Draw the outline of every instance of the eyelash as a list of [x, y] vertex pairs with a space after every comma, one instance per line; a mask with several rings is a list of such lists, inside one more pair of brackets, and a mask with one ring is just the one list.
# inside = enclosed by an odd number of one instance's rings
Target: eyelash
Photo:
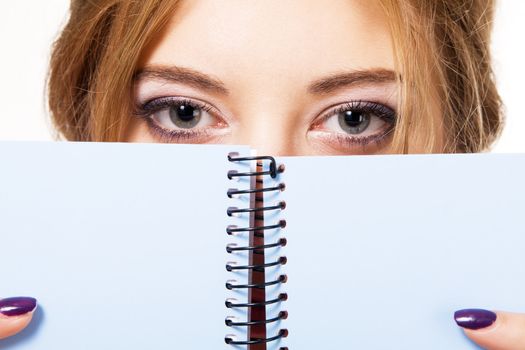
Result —
[[135, 108], [135, 115], [147, 122], [149, 130], [158, 138], [160, 142], [169, 143], [183, 143], [188, 142], [199, 143], [200, 140], [211, 138], [213, 135], [206, 129], [196, 131], [184, 130], [169, 130], [158, 125], [154, 120], [152, 116], [157, 113], [165, 109], [183, 106], [189, 106], [193, 108], [199, 109], [209, 114], [221, 122], [224, 120], [219, 116], [217, 111], [212, 106], [200, 101], [186, 98], [162, 97], [150, 100], [142, 104], [138, 104]]
[[[210, 129], [203, 128], [199, 130], [169, 130], [159, 125], [153, 120], [153, 115], [167, 108], [179, 107], [183, 105], [192, 107], [208, 113], [220, 123], [224, 120], [215, 109], [215, 108], [203, 102], [187, 98], [167, 97], [162, 97], [150, 100], [142, 104], [137, 105], [135, 114], [146, 121], [149, 129], [160, 142], [190, 143], [200, 143], [204, 140], [209, 140], [214, 136]], [[329, 119], [340, 113], [351, 110], [356, 112], [373, 114], [385, 122], [390, 126], [383, 131], [373, 135], [357, 137], [340, 133], [328, 132], [324, 137], [330, 141], [348, 147], [352, 147], [356, 145], [360, 145], [365, 146], [371, 143], [380, 144], [394, 129], [397, 117], [395, 111], [388, 107], [382, 104], [368, 101], [356, 100], [339, 105], [322, 114], [318, 121], [313, 123], [312, 129], [314, 130], [325, 123]]]
[[373, 114], [388, 124], [389, 126], [384, 132], [364, 137], [355, 137], [339, 133], [329, 136], [331, 139], [340, 144], [346, 145], [349, 147], [357, 145], [361, 145], [365, 146], [372, 142], [378, 144], [386, 138], [394, 130], [397, 119], [396, 111], [382, 104], [368, 101], [356, 100], [339, 105], [335, 108], [331, 109], [327, 112], [323, 113], [321, 117], [314, 123], [312, 128], [314, 129], [325, 123], [329, 119], [340, 113], [345, 112], [350, 110], [356, 112]]
[[322, 119], [329, 117], [342, 112], [350, 110], [359, 112], [364, 113], [373, 113], [386, 121], [393, 122], [395, 119], [395, 111], [386, 106], [385, 105], [368, 101], [356, 100], [338, 106], [334, 109], [328, 112], [323, 114]]

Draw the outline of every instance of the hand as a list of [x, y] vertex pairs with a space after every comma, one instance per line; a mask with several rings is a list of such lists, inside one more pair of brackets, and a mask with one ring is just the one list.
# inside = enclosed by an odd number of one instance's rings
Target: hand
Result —
[[24, 329], [30, 322], [37, 305], [36, 299], [25, 297], [12, 298], [0, 299], [0, 340], [14, 335]]
[[485, 349], [490, 350], [525, 350], [525, 314], [521, 314], [504, 312], [495, 312], [479, 309], [468, 309], [457, 311], [454, 316], [457, 324], [463, 328], [466, 335], [473, 341]]

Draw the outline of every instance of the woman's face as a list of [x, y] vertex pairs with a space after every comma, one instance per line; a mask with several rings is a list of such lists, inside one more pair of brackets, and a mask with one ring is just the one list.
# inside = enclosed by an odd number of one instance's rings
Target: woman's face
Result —
[[247, 144], [264, 154], [284, 155], [370, 154], [387, 153], [397, 115], [398, 86], [394, 69], [393, 49], [387, 21], [377, 0], [331, 0], [328, 7], [326, 0], [271, 0], [257, 1], [235, 0], [183, 0], [171, 22], [144, 54], [135, 83], [135, 101], [137, 116], [128, 127], [127, 141], [138, 142], [208, 143]]

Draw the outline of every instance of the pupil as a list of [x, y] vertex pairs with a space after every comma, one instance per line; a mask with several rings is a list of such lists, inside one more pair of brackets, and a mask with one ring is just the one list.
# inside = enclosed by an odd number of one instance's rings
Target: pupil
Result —
[[370, 125], [372, 119], [372, 115], [366, 111], [360, 111], [348, 110], [338, 114], [338, 122], [340, 127], [346, 132], [353, 135], [357, 135], [362, 133], [367, 130]]
[[181, 121], [187, 122], [192, 121], [195, 117], [195, 110], [196, 109], [191, 106], [186, 105], [182, 105], [177, 108], [177, 114]]
[[169, 116], [172, 123], [179, 128], [186, 129], [191, 129], [196, 127], [200, 122], [202, 118], [202, 112], [200, 108], [192, 106], [188, 104], [184, 104], [179, 106], [174, 106], [169, 109]]
[[351, 127], [357, 127], [365, 121], [365, 117], [363, 113], [359, 112], [351, 111], [346, 111], [344, 114], [344, 120], [347, 125]]

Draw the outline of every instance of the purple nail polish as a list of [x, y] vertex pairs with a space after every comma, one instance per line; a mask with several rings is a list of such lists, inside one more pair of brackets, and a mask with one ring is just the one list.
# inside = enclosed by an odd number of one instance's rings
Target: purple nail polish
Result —
[[457, 324], [461, 327], [472, 330], [476, 330], [480, 329], [485, 328], [491, 325], [496, 321], [497, 315], [493, 312], [488, 310], [480, 309], [463, 309], [455, 312], [454, 317]]
[[0, 314], [7, 316], [19, 316], [30, 312], [34, 310], [37, 304], [37, 300], [33, 298], [29, 297], [14, 297], [10, 298], [0, 299]]

